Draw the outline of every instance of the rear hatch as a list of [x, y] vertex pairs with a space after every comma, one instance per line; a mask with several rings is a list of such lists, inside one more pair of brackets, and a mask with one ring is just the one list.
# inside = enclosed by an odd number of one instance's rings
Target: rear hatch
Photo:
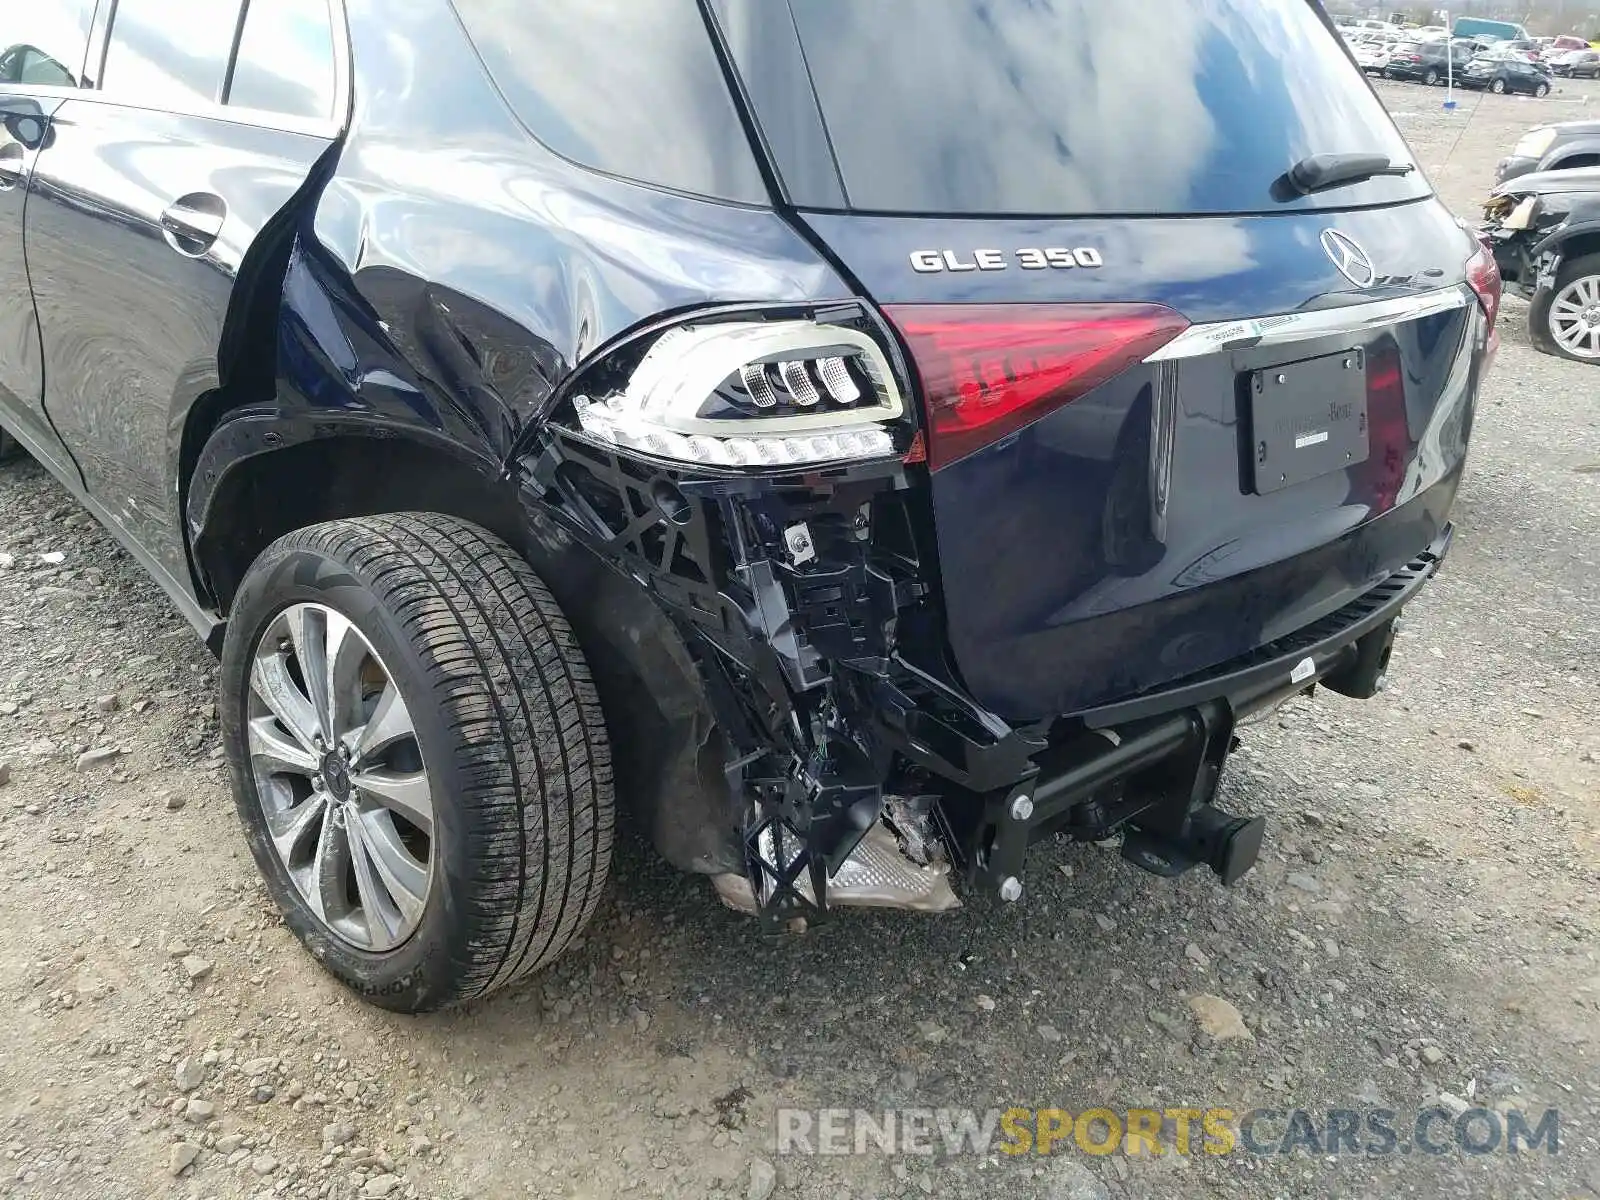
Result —
[[712, 0], [798, 222], [888, 314], [915, 366], [928, 427], [930, 490], [950, 648], [962, 679], [982, 704], [1015, 721], [1070, 713], [1150, 690], [1232, 659], [1333, 612], [1416, 556], [1444, 526], [1464, 455], [1485, 321], [1466, 275], [1476, 245], [1433, 196], [1421, 173], [1379, 176], [1306, 196], [1288, 187], [1286, 171], [1307, 155], [1361, 153], [1414, 162], [1392, 122], [1309, 0], [992, 1], [981, 4], [886, 0]]

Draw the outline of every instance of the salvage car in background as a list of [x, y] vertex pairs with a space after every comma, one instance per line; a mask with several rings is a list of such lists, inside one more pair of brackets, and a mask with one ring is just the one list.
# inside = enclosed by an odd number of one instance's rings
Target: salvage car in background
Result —
[[1600, 52], [1592, 49], [1566, 51], [1549, 60], [1552, 73], [1557, 76], [1571, 78], [1600, 78]]
[[1530, 130], [1516, 143], [1510, 155], [1500, 161], [1496, 170], [1496, 183], [1503, 183], [1532, 172], [1594, 167], [1600, 167], [1600, 120], [1584, 120], [1539, 126]]
[[1542, 64], [1531, 59], [1524, 51], [1497, 48], [1475, 55], [1456, 78], [1461, 87], [1476, 90], [1488, 90], [1496, 94], [1523, 93], [1542, 98], [1549, 94], [1553, 86], [1552, 76]]
[[1508, 289], [1530, 300], [1529, 331], [1534, 347], [1551, 354], [1600, 365], [1600, 168], [1534, 173], [1497, 186], [1486, 207], [1483, 233], [1487, 236]]
[[1421, 82], [1428, 85], [1444, 84], [1449, 77], [1453, 66], [1454, 77], [1458, 79], [1473, 55], [1474, 45], [1467, 43], [1439, 38], [1434, 40], [1401, 42], [1396, 44], [1391, 54], [1384, 73], [1388, 78]]
[[1378, 35], [1354, 41], [1351, 48], [1354, 59], [1364, 72], [1382, 75], [1389, 63], [1393, 43]]

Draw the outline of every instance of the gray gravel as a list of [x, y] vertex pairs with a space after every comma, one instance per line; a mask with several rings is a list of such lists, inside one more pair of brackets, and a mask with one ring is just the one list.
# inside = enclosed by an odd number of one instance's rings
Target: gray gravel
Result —
[[[1298, 701], [1249, 731], [1226, 784], [1234, 807], [1272, 818], [1263, 864], [1231, 892], [1197, 874], [1169, 884], [1129, 870], [1103, 848], [1057, 844], [1033, 857], [1020, 906], [977, 900], [943, 918], [871, 913], [774, 941], [627, 842], [602, 916], [578, 949], [549, 973], [489, 1003], [429, 1019], [398, 1019], [351, 1001], [297, 948], [256, 884], [219, 766], [211, 662], [138, 569], [39, 468], [24, 462], [0, 470], [0, 1004], [0, 1196], [602, 1197], [620, 1194], [741, 1197], [1018, 1196], [1056, 1197], [1599, 1196], [1600, 900], [1600, 371], [1534, 354], [1515, 301], [1504, 315], [1504, 347], [1481, 409], [1452, 562], [1411, 613], [1386, 694], [1375, 702]], [[1561, 1107], [1561, 1155], [1339, 1157], [800, 1158], [773, 1153], [778, 1106], [1304, 1107], [1429, 1103]], [[1474, 96], [1452, 117], [1425, 87], [1379, 85], [1448, 200], [1471, 217], [1496, 157], [1537, 118], [1581, 111], [1574, 94], [1536, 102]]]

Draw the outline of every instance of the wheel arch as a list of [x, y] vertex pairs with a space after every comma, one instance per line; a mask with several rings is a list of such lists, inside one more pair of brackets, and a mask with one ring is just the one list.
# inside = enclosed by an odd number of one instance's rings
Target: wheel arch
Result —
[[565, 612], [589, 664], [613, 741], [629, 750], [615, 760], [618, 801], [668, 861], [686, 871], [712, 874], [743, 869], [738, 820], [723, 771], [726, 756], [700, 673], [682, 633], [638, 582], [569, 535], [492, 462], [452, 442], [359, 419], [343, 422], [328, 413], [290, 418], [274, 405], [228, 413], [200, 448], [188, 496], [188, 524], [198, 570], [225, 613], [242, 579], [262, 550], [286, 532], [323, 521], [408, 511], [438, 512], [477, 524], [504, 540], [529, 562]]
[[1600, 253], [1600, 212], [1595, 217], [1569, 223], [1534, 246], [1530, 253], [1530, 258], [1535, 258], [1548, 252], [1558, 252], [1565, 260]]
[[218, 611], [226, 613], [249, 566], [266, 546], [287, 532], [329, 520], [417, 510], [434, 511], [472, 521], [514, 545], [520, 542], [519, 509], [512, 486], [498, 474], [498, 466], [453, 442], [362, 420], [343, 420], [330, 415], [286, 415], [274, 404], [231, 409], [224, 394], [209, 399], [209, 405], [223, 410], [194, 456], [185, 496], [186, 525], [198, 576]]

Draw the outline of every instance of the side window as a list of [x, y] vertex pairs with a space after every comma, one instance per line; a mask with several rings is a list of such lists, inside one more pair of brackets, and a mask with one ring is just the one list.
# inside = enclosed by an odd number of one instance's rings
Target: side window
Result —
[[0, 82], [30, 86], [79, 87], [94, 6], [93, 0], [6, 0], [0, 7]]
[[112, 23], [102, 77], [102, 90], [115, 98], [138, 106], [183, 111], [219, 101], [236, 33], [242, 0], [118, 0]]
[[327, 119], [333, 116], [335, 85], [334, 37], [327, 0], [254, 0], [248, 7], [227, 100], [232, 105], [300, 118]]
[[633, 180], [688, 193], [751, 203], [767, 203], [769, 198], [696, 0], [453, 0], [456, 11], [496, 85], [523, 126], [548, 148], [576, 163]]

